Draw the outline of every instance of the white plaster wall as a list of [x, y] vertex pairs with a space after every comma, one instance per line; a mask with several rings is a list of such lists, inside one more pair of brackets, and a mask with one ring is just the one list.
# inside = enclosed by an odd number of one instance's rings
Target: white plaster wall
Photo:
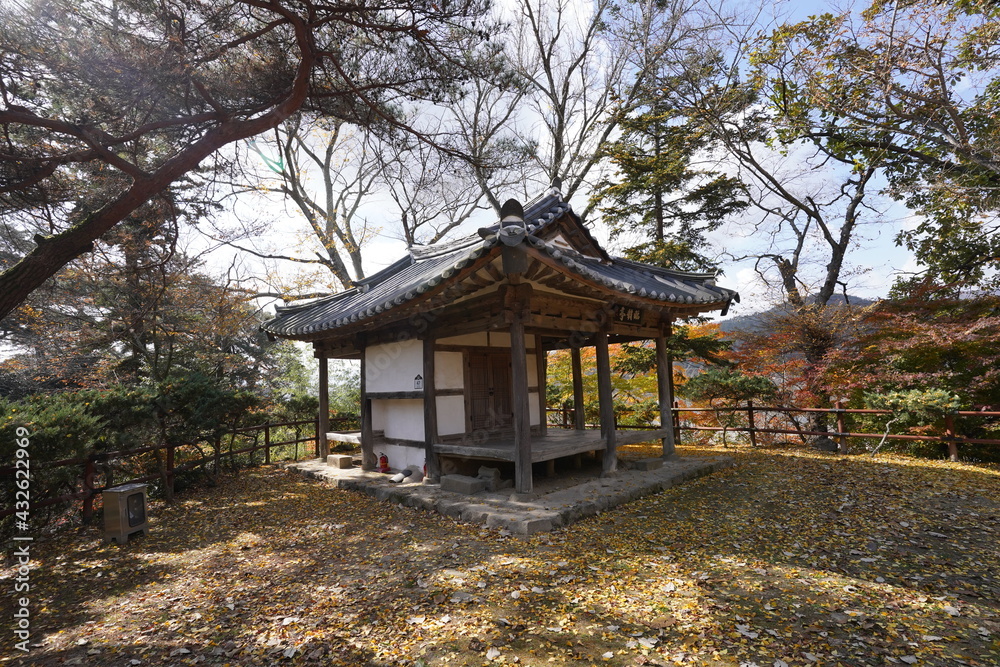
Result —
[[[462, 352], [443, 352], [439, 351], [435, 353], [435, 389], [462, 389], [464, 386], [464, 379], [463, 356]], [[441, 397], [437, 398], [440, 402]]]
[[526, 354], [526, 363], [528, 383], [529, 386], [538, 386], [538, 371], [537, 358], [535, 354]]
[[506, 332], [489, 332], [489, 345], [492, 347], [510, 347], [510, 334]]
[[375, 431], [384, 431], [386, 422], [386, 418], [389, 400], [371, 400], [372, 420], [372, 429]]
[[423, 343], [419, 340], [407, 340], [393, 343], [368, 346], [365, 350], [366, 391], [371, 392], [414, 391], [414, 382], [415, 376], [423, 373]]
[[529, 425], [540, 425], [539, 392], [529, 392]]
[[408, 440], [424, 441], [423, 401], [419, 399], [394, 399], [384, 401], [387, 405], [385, 416], [385, 439], [390, 440], [396, 438]]
[[438, 396], [436, 399], [437, 404], [438, 426], [438, 434], [442, 436], [454, 434], [460, 434], [465, 432], [465, 402], [463, 396]]
[[376, 456], [385, 453], [388, 458], [390, 467], [394, 470], [401, 470], [411, 465], [416, 465], [422, 469], [425, 463], [425, 452], [421, 448], [390, 444], [376, 447]]

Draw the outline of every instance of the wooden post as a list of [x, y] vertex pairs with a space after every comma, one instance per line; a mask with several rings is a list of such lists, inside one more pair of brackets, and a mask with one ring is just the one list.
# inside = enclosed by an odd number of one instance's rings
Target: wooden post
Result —
[[672, 373], [672, 365], [666, 342], [666, 337], [662, 335], [656, 338], [657, 379], [661, 428], [669, 428], [668, 432], [661, 440], [663, 458], [670, 458], [676, 455], [675, 446], [674, 429], [667, 425], [673, 423], [672, 410], [673, 398], [670, 377]]
[[94, 481], [96, 470], [95, 463], [89, 455], [84, 466], [83, 489], [85, 495], [83, 500], [82, 517], [83, 524], [88, 524], [92, 521], [93, 517]]
[[539, 376], [537, 380], [539, 393], [538, 399], [540, 416], [540, 427], [541, 435], [544, 436], [547, 430], [547, 404], [546, 400], [547, 394], [547, 358], [545, 352], [542, 348], [542, 338], [539, 334], [535, 336], [536, 364], [536, 368]]
[[836, 417], [838, 436], [838, 447], [841, 454], [849, 454], [849, 444], [845, 422], [845, 415], [842, 401], [837, 400], [835, 406], [837, 413]]
[[438, 483], [440, 476], [440, 467], [438, 457], [434, 452], [433, 447], [439, 438], [438, 430], [435, 379], [435, 339], [429, 335], [423, 341], [423, 372], [424, 416], [425, 452], [426, 477], [430, 483]]
[[680, 422], [681, 424], [679, 409], [679, 402], [675, 400], [673, 403], [673, 407], [671, 411], [672, 415], [672, 420], [671, 420], [673, 428], [675, 445], [680, 443]]
[[329, 452], [326, 434], [329, 428], [329, 386], [328, 359], [324, 356], [319, 356], [319, 423], [317, 435], [317, 443], [318, 455], [324, 462]]
[[945, 414], [945, 423], [946, 433], [945, 438], [947, 443], [949, 454], [949, 460], [953, 462], [958, 462], [959, 460], [957, 445], [957, 438], [954, 421], [954, 415], [950, 414]]
[[265, 464], [269, 465], [271, 461], [270, 442], [270, 425], [269, 421], [264, 423], [265, 447]]
[[584, 430], [586, 427], [586, 417], [584, 405], [584, 392], [582, 374], [582, 366], [580, 348], [574, 345], [571, 350], [574, 402], [574, 408], [575, 430]]
[[528, 382], [525, 337], [523, 315], [515, 310], [512, 314], [510, 327], [511, 347], [511, 389], [512, 395], [511, 404], [513, 409], [515, 480], [516, 491], [520, 493], [530, 493], [533, 487], [532, 474]]
[[364, 341], [359, 341], [359, 347], [361, 351], [360, 378], [361, 441], [362, 455], [362, 469], [368, 471], [375, 470], [377, 463], [374, 451], [374, 442], [371, 401], [367, 396], [367, 364], [366, 360], [367, 352]]
[[748, 399], [747, 403], [748, 425], [748, 432], [752, 447], [757, 448], [756, 430], [754, 413], [752, 400]]
[[615, 472], [617, 467], [616, 432], [608, 341], [608, 335], [606, 331], [596, 333], [595, 338], [601, 430], [605, 441], [605, 448], [603, 456], [603, 472], [607, 474]]

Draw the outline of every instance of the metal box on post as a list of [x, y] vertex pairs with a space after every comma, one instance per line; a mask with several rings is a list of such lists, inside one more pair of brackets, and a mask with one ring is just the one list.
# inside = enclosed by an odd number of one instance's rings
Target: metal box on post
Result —
[[132, 483], [109, 488], [103, 491], [105, 535], [105, 541], [114, 541], [120, 544], [125, 544], [128, 540], [129, 536], [138, 532], [148, 535], [147, 504], [147, 484], [141, 483]]

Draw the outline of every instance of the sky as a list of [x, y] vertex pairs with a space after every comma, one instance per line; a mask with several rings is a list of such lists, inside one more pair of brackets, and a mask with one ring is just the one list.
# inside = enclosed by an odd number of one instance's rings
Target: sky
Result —
[[[915, 218], [903, 207], [891, 201], [876, 201], [875, 212], [866, 213], [868, 220], [859, 230], [855, 245], [849, 253], [846, 275], [850, 295], [871, 299], [883, 296], [900, 273], [916, 270], [912, 255], [895, 243], [897, 233], [916, 224]], [[708, 236], [722, 272], [719, 283], [741, 292], [741, 302], [731, 310], [730, 316], [743, 315], [767, 309], [781, 299], [780, 295], [762, 281], [751, 260], [735, 261], [731, 258], [765, 250], [786, 255], [791, 249], [787, 241], [769, 237], [753, 230], [755, 212], [749, 212], [740, 219], [734, 220]], [[239, 204], [242, 217], [263, 219], [266, 230], [255, 242], [257, 248], [302, 255], [296, 250], [308, 237], [308, 228], [291, 206], [274, 200], [266, 202], [258, 198], [247, 198]], [[364, 252], [366, 274], [370, 275], [405, 255], [406, 247], [388, 221], [398, 215], [385, 198], [374, 197], [361, 212], [379, 231], [371, 236]], [[765, 24], [782, 17], [798, 21], [825, 10], [826, 2], [778, 2], [764, 8], [761, 19]], [[265, 262], [244, 256], [242, 260], [251, 272], [267, 272], [287, 278], [303, 267], [291, 263]], [[822, 175], [797, 178], [796, 187], [813, 194], [827, 192], [838, 183], [836, 177], [824, 182]], [[596, 237], [614, 255], [634, 239], [623, 238], [611, 243], [606, 229], [596, 215], [589, 222]], [[803, 167], [806, 157], [793, 153], [789, 155], [771, 155], [778, 169], [787, 173], [808, 172]], [[483, 212], [452, 233], [452, 237], [475, 233], [476, 228], [496, 222], [491, 212]], [[815, 286], [823, 272], [826, 257], [818, 254], [810, 256], [813, 264], [803, 273], [807, 280], [806, 291]], [[577, 212], [585, 210], [587, 193], [576, 196], [571, 203]]]
[[[872, 299], [883, 297], [898, 276], [917, 268], [911, 254], [894, 242], [898, 231], [916, 226], [917, 218], [899, 204], [885, 199], [872, 201], [878, 211], [866, 213], [866, 220], [859, 228], [848, 256], [844, 279], [849, 283], [849, 295]], [[763, 311], [780, 301], [781, 295], [763, 282], [755, 270], [753, 260], [734, 261], [730, 258], [767, 250], [787, 254], [791, 249], [787, 241], [770, 246], [771, 240], [753, 229], [754, 216], [760, 216], [754, 211], [730, 222], [708, 236], [722, 273], [718, 284], [737, 290], [742, 300], [730, 310], [729, 317]], [[362, 213], [382, 229], [369, 240], [364, 253], [366, 275], [370, 275], [391, 264], [406, 253], [406, 245], [385, 221], [397, 215], [386, 199], [374, 198]], [[307, 236], [303, 223], [293, 208], [274, 201], [265, 207], [257, 200], [249, 207], [268, 218], [268, 233], [259, 239], [257, 246], [304, 254], [295, 250]], [[633, 241], [643, 239], [624, 237], [611, 242], [607, 229], [596, 215], [588, 221], [595, 236], [612, 254], [618, 254]], [[813, 282], [804, 289], [816, 288], [825, 268], [826, 255], [816, 255], [808, 261], [804, 276]], [[496, 222], [491, 210], [476, 216], [453, 233], [452, 238], [474, 233], [477, 228]], [[804, 192], [821, 193], [839, 181], [824, 183], [822, 178], [813, 177], [813, 181], [800, 184]], [[272, 263], [268, 270], [287, 276], [301, 267], [287, 263]], [[801, 169], [801, 163], [795, 155], [775, 157], [786, 161], [785, 170]], [[586, 197], [580, 194], [570, 202], [576, 212], [586, 209]], [[253, 258], [243, 258], [252, 264]], [[820, 249], [824, 245], [817, 239]]]

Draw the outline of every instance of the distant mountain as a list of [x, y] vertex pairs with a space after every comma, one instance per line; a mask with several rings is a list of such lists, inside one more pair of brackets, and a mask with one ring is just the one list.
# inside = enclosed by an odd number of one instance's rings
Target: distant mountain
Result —
[[[749, 331], [759, 327], [761, 323], [767, 320], [769, 316], [779, 312], [788, 307], [785, 303], [760, 312], [733, 317], [718, 323], [721, 331], [728, 333], [740, 331]], [[873, 304], [874, 300], [849, 295], [850, 306], [867, 306]], [[835, 307], [844, 305], [845, 300], [843, 295], [834, 295], [827, 305]]]

